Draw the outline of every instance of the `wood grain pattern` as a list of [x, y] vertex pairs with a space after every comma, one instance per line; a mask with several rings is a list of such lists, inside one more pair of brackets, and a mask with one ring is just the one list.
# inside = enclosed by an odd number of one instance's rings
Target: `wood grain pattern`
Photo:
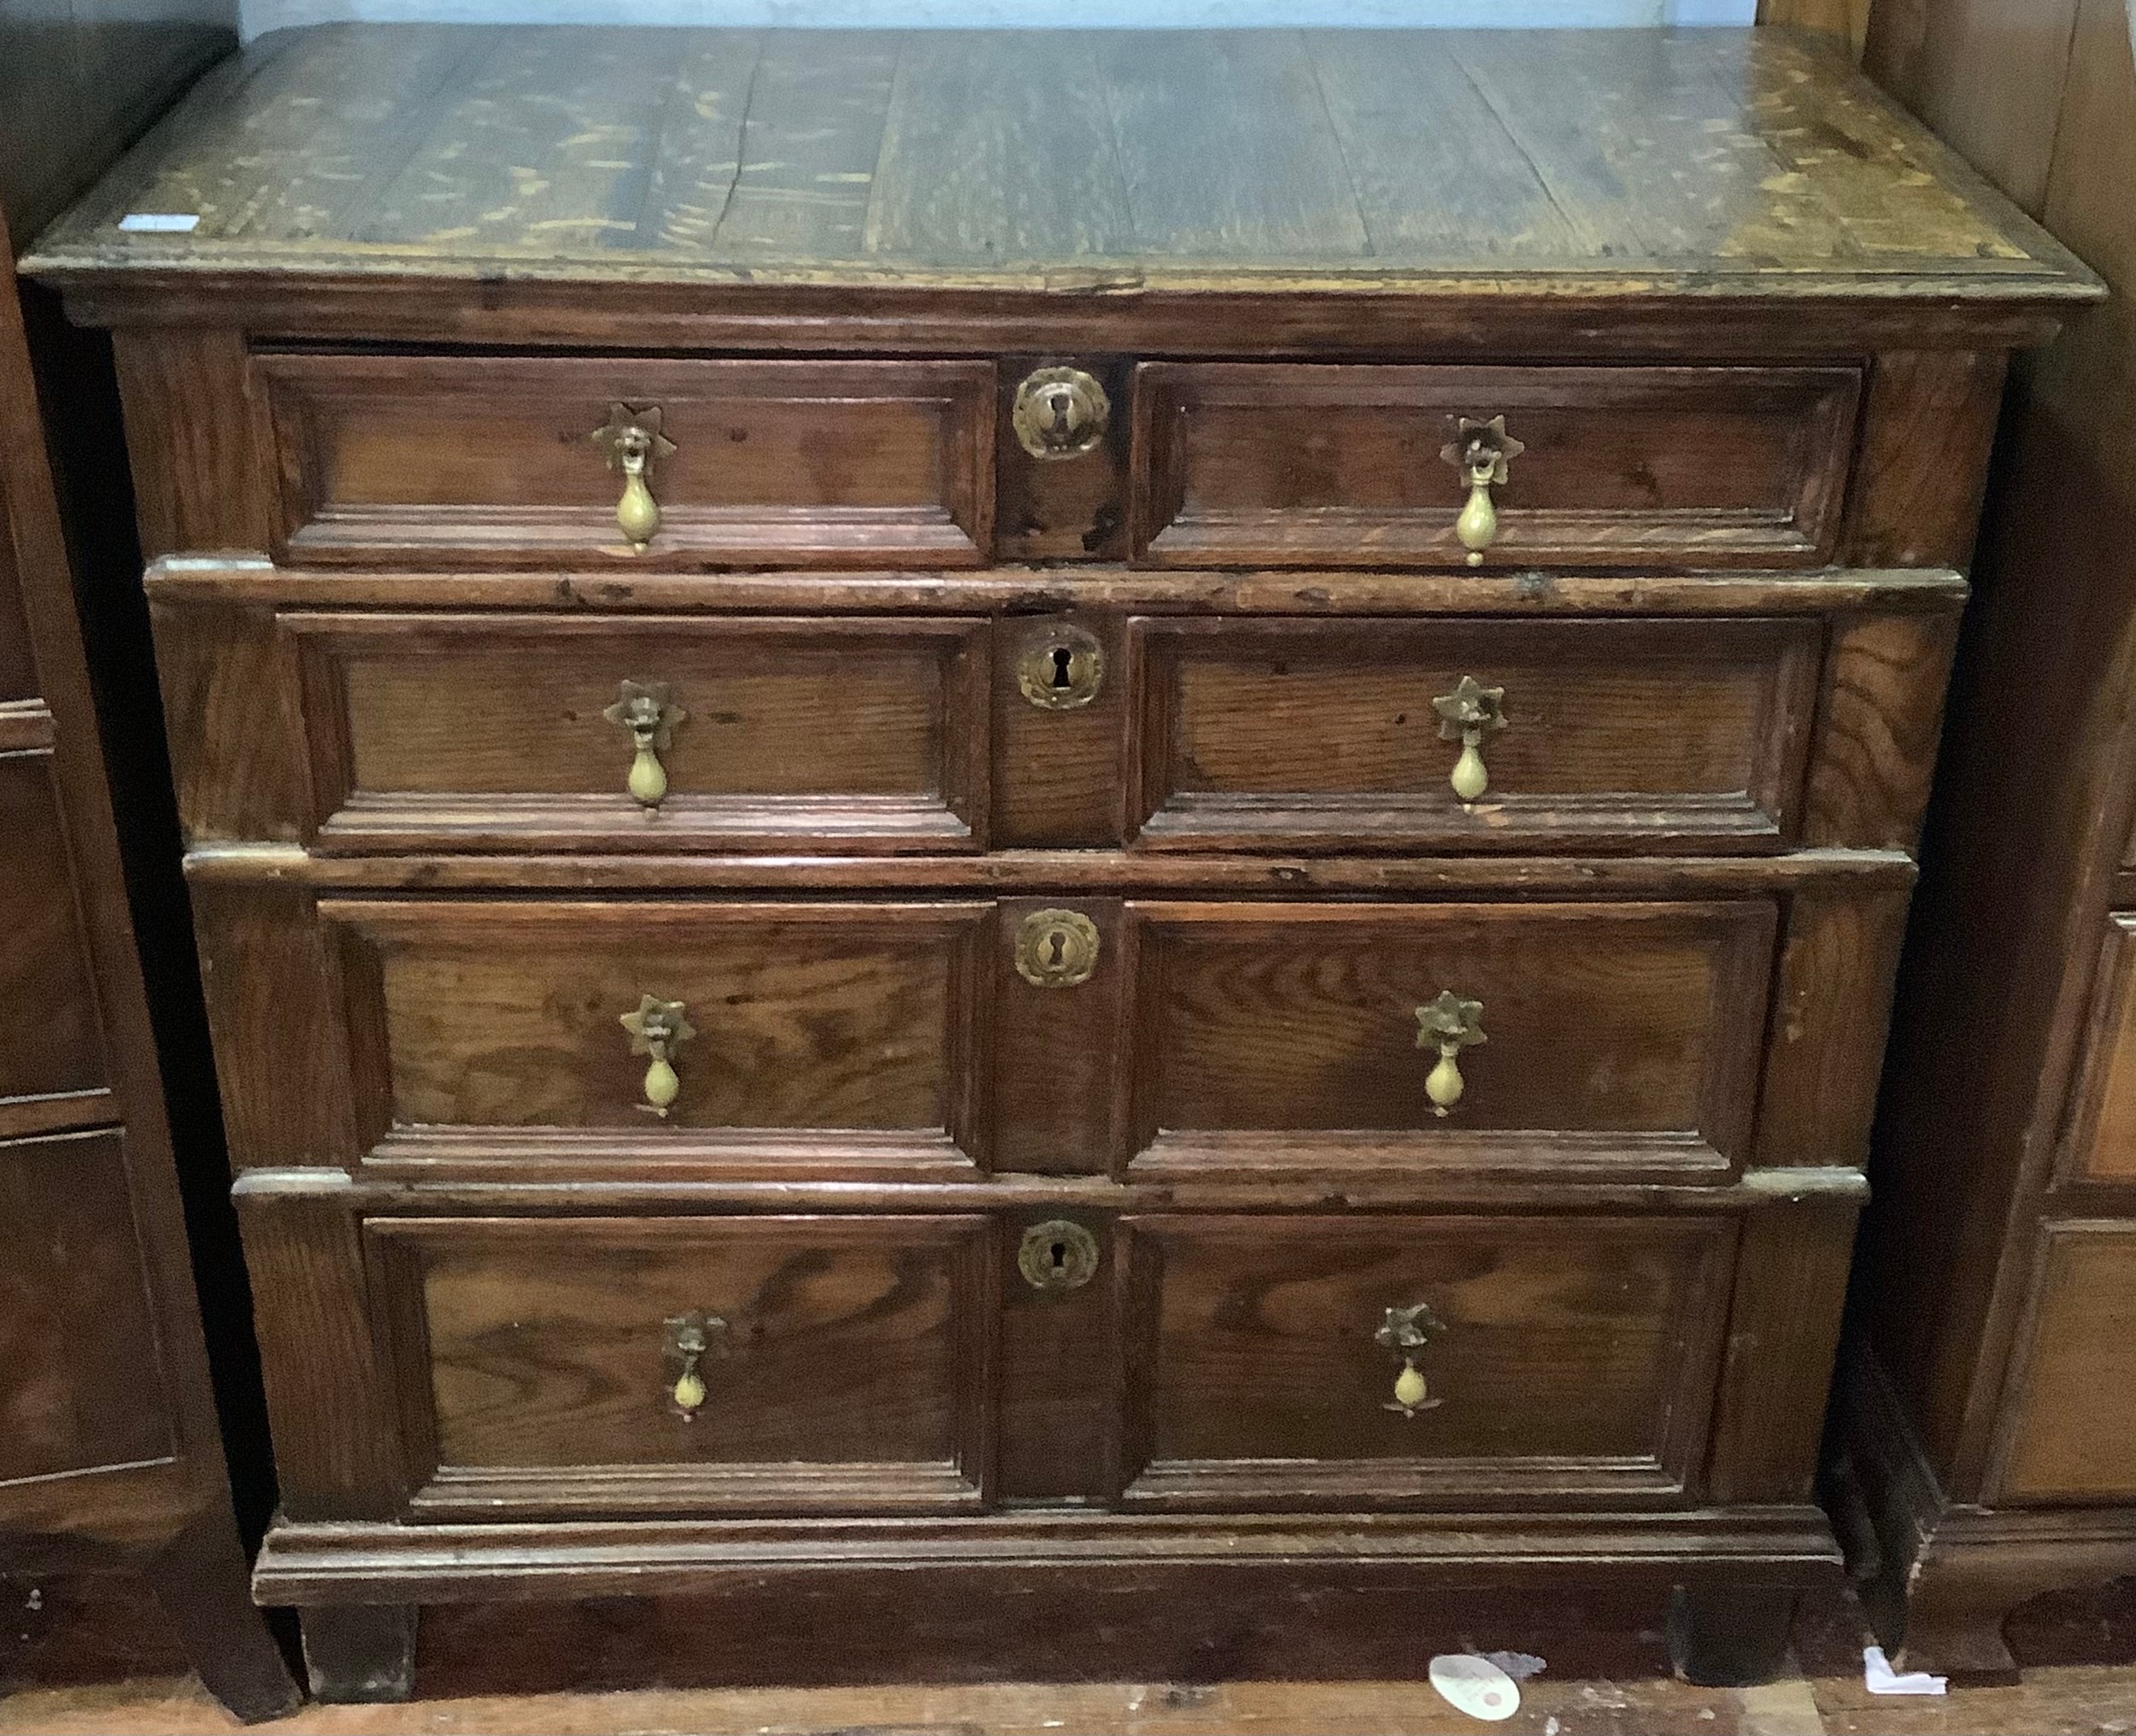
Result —
[[[609, 360], [480, 356], [337, 356], [267, 354], [251, 358], [252, 380], [271, 408], [283, 479], [273, 552], [305, 560], [432, 564], [594, 562], [791, 565], [975, 565], [991, 548], [994, 375], [983, 362]], [[647, 481], [660, 507], [659, 528], [643, 553], [634, 553], [615, 525], [621, 482], [591, 438], [617, 403], [661, 412], [660, 432], [674, 449], [652, 460]]]
[[43, 748], [0, 753], [0, 836], [10, 845], [9, 872], [0, 879], [0, 1110], [20, 1100], [95, 1094], [108, 1116], [109, 1067], [94, 994], [85, 992], [92, 977], [82, 905], [71, 874], [50, 743]]
[[1685, 563], [1706, 567], [1822, 566], [1834, 542], [1858, 379], [1842, 369], [1366, 367], [1152, 362], [1137, 368], [1131, 544], [1135, 559], [1162, 566], [1463, 564], [1454, 524], [1468, 493], [1461, 473], [1440, 458], [1466, 419], [1505, 417], [1507, 433], [1524, 443], [1497, 496], [1499, 526], [1485, 565], [1574, 566]]
[[[1775, 847], [1793, 836], [1822, 646], [1806, 623], [1715, 621], [1480, 623], [1386, 619], [1333, 624], [1202, 619], [1134, 624], [1130, 637], [1136, 729], [1129, 801], [1141, 847], [1313, 850], [1681, 850]], [[1463, 675], [1503, 691], [1504, 727], [1482, 744], [1491, 783], [1479, 801], [1462, 802], [1448, 782], [1460, 744], [1442, 740], [1434, 698], [1452, 693]]]
[[[1136, 1018], [1129, 1140], [1133, 1171], [1470, 1168], [1718, 1177], [1742, 1159], [1775, 922], [1770, 904], [1329, 906], [1135, 902], [1132, 900]], [[1487, 1040], [1459, 1058], [1467, 1092], [1450, 1116], [1436, 1117], [1423, 1085], [1435, 1056], [1418, 1053], [1417, 1010], [1444, 990], [1481, 1001]]]
[[[748, 275], [753, 282], [1198, 282], [1215, 273], [1443, 294], [1534, 271], [1586, 273], [1599, 288], [1653, 296], [1770, 282], [1795, 295], [1842, 292], [1934, 272], [1990, 295], [2051, 289], [2070, 269], [2050, 241], [1983, 191], [1874, 95], [1783, 32], [1135, 32], [1047, 40], [1010, 32], [833, 33], [803, 44], [758, 32], [338, 26], [261, 44], [202, 83], [179, 123], [91, 196], [46, 244], [33, 270], [182, 272], [223, 265], [466, 275], [508, 263], [513, 274], [671, 282]], [[1386, 98], [1392, 76], [1417, 114], [1417, 92], [1458, 92], [1427, 150]], [[117, 232], [121, 212], [197, 212], [200, 226], [181, 239]]]
[[[977, 1504], [989, 1484], [992, 1239], [981, 1218], [773, 1218], [638, 1220], [373, 1220], [365, 1229], [411, 1449], [420, 1454], [412, 1507], [431, 1518], [563, 1513], [936, 1510]], [[722, 1320], [701, 1369], [708, 1396], [696, 1414], [679, 1415], [670, 1396], [678, 1369], [668, 1351], [666, 1320], [694, 1310]]]
[[[1491, 1505], [1574, 1495], [1584, 1504], [1687, 1497], [1695, 1486], [1733, 1228], [1722, 1220], [1381, 1219], [1371, 1223], [1163, 1217], [1130, 1219], [1130, 1330], [1143, 1346], [1130, 1367], [1121, 1464], [1128, 1506], [1181, 1509]], [[1409, 1417], [1389, 1407], [1402, 1359], [1373, 1340], [1388, 1307], [1424, 1302], [1446, 1328], [1415, 1359], [1440, 1404]]]
[[2059, 1169], [2067, 1179], [2123, 1183], [2136, 1178], [2136, 1000], [2132, 1000], [2131, 957], [2136, 954], [2136, 918], [2119, 913], [2109, 919], [2093, 979], [2092, 1000], [2079, 1070], [2072, 1090]]
[[[319, 912], [349, 960], [350, 1040], [356, 1052], [355, 1088], [365, 1123], [403, 1159], [450, 1155], [455, 1134], [512, 1134], [502, 1152], [591, 1164], [625, 1155], [798, 1164], [831, 1175], [842, 1165], [965, 1164], [985, 1157], [985, 1070], [978, 1052], [989, 972], [975, 955], [988, 912], [980, 903], [393, 902], [328, 900]], [[665, 1119], [643, 1107], [645, 1062], [618, 1022], [648, 994], [683, 1003], [696, 1034], [674, 1056], [682, 1092]], [[472, 1141], [470, 1158], [501, 1150], [495, 1138]]]
[[[302, 613], [282, 616], [279, 628], [297, 660], [317, 795], [312, 837], [321, 849], [858, 851], [983, 847], [988, 818], [989, 640], [983, 622], [951, 619], [905, 624], [854, 619], [713, 621], [661, 615], [601, 622], [546, 616]], [[661, 683], [684, 716], [660, 754], [667, 794], [655, 808], [643, 807], [625, 789], [633, 740], [603, 715], [625, 682]], [[234, 806], [249, 780], [244, 763], [228, 768], [234, 787], [205, 793], [205, 802]]]
[[2131, 1428], [2132, 1345], [2136, 1343], [2136, 1228], [2121, 1221], [2057, 1221], [2042, 1223], [2022, 1352], [2012, 1376], [1989, 1487], [1996, 1502], [2127, 1501], [2136, 1495], [2136, 1433]]
[[1841, 542], [1842, 557], [1848, 564], [1873, 566], [1969, 566], [2001, 406], [2007, 359], [2002, 351], [1933, 353], [1887, 350], [1877, 355], [1869, 369], [1860, 445]]
[[234, 330], [206, 328], [169, 341], [147, 343], [126, 334], [114, 334], [114, 356], [126, 410], [126, 442], [135, 482], [137, 513], [144, 553], [150, 556], [176, 551], [267, 550], [273, 537], [275, 491], [266, 410], [251, 387], [243, 335]]

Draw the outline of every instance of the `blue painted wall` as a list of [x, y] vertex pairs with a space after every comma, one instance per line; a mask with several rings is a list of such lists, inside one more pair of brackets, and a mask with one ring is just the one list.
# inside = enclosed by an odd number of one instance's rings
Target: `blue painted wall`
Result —
[[1364, 26], [1638, 26], [1672, 23], [1734, 25], [1752, 23], [1757, 0], [1498, 0], [1495, 5], [1475, 0], [242, 0], [243, 25], [248, 37], [288, 26], [342, 19], [882, 27], [887, 26], [1175, 27], [1304, 25]]

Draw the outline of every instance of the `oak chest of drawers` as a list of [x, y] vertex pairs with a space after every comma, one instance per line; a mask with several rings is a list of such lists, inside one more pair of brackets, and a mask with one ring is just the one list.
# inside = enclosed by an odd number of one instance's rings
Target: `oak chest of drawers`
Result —
[[259, 1567], [259, 1595], [301, 1605], [323, 1693], [406, 1692], [416, 1605], [443, 1598], [892, 1579], [944, 1587], [981, 1632], [1034, 1585], [1232, 1596], [1349, 1581], [1408, 1592], [1607, 1582], [1669, 1604], [1685, 1667], [1721, 1679], [1770, 1666], [1795, 1592], [1837, 1559], [1810, 1490], [1917, 827], [2005, 355], [2093, 288], [2082, 269], [1851, 75], [1790, 38], [1740, 33], [972, 36], [348, 27], [259, 44], [44, 241], [32, 266], [116, 338], [211, 1009], [273, 1405], [285, 1508]]

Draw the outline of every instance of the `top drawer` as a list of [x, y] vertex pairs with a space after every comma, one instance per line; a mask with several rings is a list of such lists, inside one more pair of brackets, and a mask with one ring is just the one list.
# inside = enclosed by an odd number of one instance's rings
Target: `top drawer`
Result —
[[[1158, 566], [1449, 565], [1581, 566], [1817, 566], [1831, 559], [1843, 501], [1860, 378], [1853, 368], [1610, 367], [1473, 367], [1150, 362], [1136, 371], [1135, 557]], [[1464, 506], [1477, 491], [1489, 509], [1462, 525]]]
[[[993, 365], [983, 361], [588, 359], [471, 355], [368, 356], [267, 354], [256, 357], [282, 468], [275, 554], [303, 561], [542, 565], [631, 557], [686, 566], [964, 566], [983, 561], [991, 542]], [[641, 554], [619, 519], [627, 484], [621, 450], [636, 441], [645, 449]]]

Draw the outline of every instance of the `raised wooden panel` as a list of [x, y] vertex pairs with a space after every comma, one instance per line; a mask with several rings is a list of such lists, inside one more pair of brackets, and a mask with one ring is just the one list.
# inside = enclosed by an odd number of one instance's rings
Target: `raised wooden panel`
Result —
[[[1748, 1138], [1775, 928], [1769, 900], [1668, 904], [1336, 905], [1130, 902], [1136, 1012], [1130, 1119], [1134, 1172], [1469, 1170], [1716, 1179], [1741, 1160]], [[1481, 1003], [1485, 1041], [1460, 1052], [1465, 1092], [1449, 1114], [1436, 1114], [1424, 1087], [1437, 1051], [1420, 1051], [1418, 1010], [1446, 990]]]
[[[0, 878], [0, 1136], [32, 1128], [13, 1123], [32, 1114], [79, 1121], [85, 1111], [82, 1100], [91, 1095], [109, 1119], [108, 1071], [91, 965], [55, 788], [50, 717], [39, 707], [0, 720], [0, 840], [5, 840], [7, 871]], [[37, 724], [45, 745], [4, 752], [8, 732], [26, 742]]]
[[[280, 621], [298, 656], [314, 771], [316, 842], [324, 850], [479, 849], [962, 851], [983, 846], [986, 820], [989, 631], [973, 620], [724, 619], [672, 615], [595, 619], [525, 615], [290, 614]], [[660, 755], [667, 791], [656, 807], [643, 806], [625, 789], [634, 755], [631, 734], [603, 715], [627, 683], [664, 684], [682, 715]]]
[[1159, 566], [1454, 564], [1466, 560], [1454, 526], [1468, 492], [1464, 474], [1441, 457], [1465, 419], [1506, 418], [1506, 431], [1525, 445], [1497, 495], [1499, 531], [1485, 566], [1818, 566], [1828, 558], [1837, 537], [1860, 380], [1851, 368], [1445, 367], [1159, 362], [1136, 370], [1132, 548], [1135, 559]]
[[6, 1256], [0, 1267], [0, 1484], [170, 1459], [177, 1452], [157, 1328], [138, 1231], [123, 1135], [104, 1131], [0, 1142], [0, 1201], [5, 1201]]
[[[376, 1159], [516, 1166], [699, 1161], [798, 1170], [819, 1178], [895, 1165], [965, 1170], [983, 1152], [985, 1069], [977, 1050], [988, 1027], [989, 906], [983, 902], [798, 904], [672, 900], [320, 900], [320, 918], [342, 937], [358, 1104]], [[683, 1003], [695, 1034], [674, 1053], [680, 1093], [664, 1117], [645, 1104], [647, 1061], [619, 1021], [648, 995]]]
[[[1129, 1220], [1129, 1396], [1122, 1463], [1127, 1504], [1182, 1508], [1496, 1504], [1546, 1499], [1670, 1501], [1693, 1493], [1705, 1435], [1735, 1228], [1723, 1218], [1306, 1217], [1153, 1217]], [[1444, 1328], [1414, 1359], [1426, 1382], [1426, 1406], [1405, 1416], [1394, 1400], [1402, 1355], [1375, 1341], [1388, 1308], [1424, 1304]]]
[[2108, 1222], [2064, 1222], [2043, 1223], [2039, 1234], [2033, 1282], [2003, 1416], [2003, 1429], [1986, 1499], [1993, 1502], [2103, 1502], [2136, 1499], [2136, 1225]]
[[[474, 355], [379, 356], [262, 354], [252, 367], [270, 402], [284, 475], [275, 553], [304, 560], [521, 565], [578, 560], [614, 567], [623, 583], [633, 564], [896, 566], [974, 565], [991, 547], [994, 372], [982, 361], [684, 361], [653, 358], [578, 359]], [[617, 402], [662, 411], [661, 431], [675, 449], [655, 460], [648, 480], [661, 519], [645, 555], [634, 556], [615, 521], [622, 484], [591, 438]]]
[[2100, 949], [2083, 1050], [2071, 1096], [2061, 1166], [2066, 1178], [2127, 1184], [2136, 1180], [2136, 912], [2110, 915]]
[[[990, 1482], [994, 1240], [983, 1217], [373, 1220], [365, 1227], [414, 1479], [411, 1505], [423, 1517], [593, 1513], [932, 1510], [978, 1505]], [[666, 1323], [693, 1312], [716, 1318], [699, 1369], [707, 1398], [692, 1415], [672, 1399], [680, 1369]]]
[[[1143, 847], [1299, 850], [1720, 849], [1777, 847], [1794, 832], [1822, 648], [1822, 625], [1809, 620], [1576, 620], [1371, 619], [1339, 623], [1232, 618], [1140, 620], [1133, 625], [1137, 729], [1129, 805]], [[1444, 740], [1435, 699], [1452, 694], [1464, 675], [1502, 691], [1503, 727], [1481, 742], [1490, 783], [1480, 800], [1464, 804], [1449, 782], [1462, 742]]]

